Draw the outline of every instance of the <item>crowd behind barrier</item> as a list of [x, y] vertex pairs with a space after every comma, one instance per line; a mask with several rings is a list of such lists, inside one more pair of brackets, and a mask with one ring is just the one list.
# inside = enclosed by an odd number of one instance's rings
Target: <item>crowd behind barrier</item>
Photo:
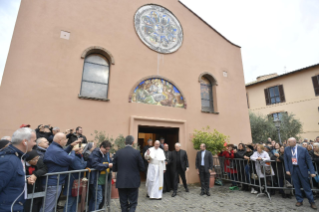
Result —
[[[35, 184], [33, 184], [31, 191], [28, 191], [27, 200], [28, 204], [30, 204], [30, 210], [24, 210], [24, 212], [32, 212], [33, 206], [35, 201], [40, 199], [44, 206], [47, 200], [46, 198], [46, 194], [48, 186], [47, 184], [49, 176], [57, 176], [58, 180], [57, 185], [59, 184], [59, 179], [61, 175], [67, 175], [67, 182], [63, 188], [66, 197], [65, 202], [65, 207], [63, 212], [69, 212], [76, 211], [80, 212], [95, 211], [93, 212], [102, 211], [111, 211], [110, 205], [111, 195], [111, 186], [112, 188], [111, 180], [112, 172], [108, 173], [105, 178], [105, 183], [103, 189], [103, 201], [101, 206], [98, 206], [92, 210], [89, 210], [89, 206], [90, 186], [95, 186], [95, 192], [94, 205], [97, 205], [98, 201], [97, 197], [98, 188], [99, 174], [98, 170], [92, 169], [87, 168], [87, 169], [69, 171], [61, 172], [49, 173], [44, 175], [39, 179], [46, 182], [44, 186], [42, 191], [38, 192], [35, 191]], [[97, 172], [96, 180], [93, 184], [89, 183], [90, 181], [90, 177], [92, 172]], [[70, 211], [68, 206], [72, 200], [69, 199], [74, 199], [76, 203], [74, 208]], [[54, 211], [57, 211], [58, 205], [57, 201], [54, 208]], [[73, 180], [72, 178], [74, 174], [80, 176]]]
[[[284, 198], [291, 198], [294, 193], [295, 187], [294, 189], [292, 178], [286, 174], [286, 170], [282, 161], [270, 160], [260, 161], [256, 161], [234, 158], [231, 159], [223, 157], [214, 157], [214, 166], [216, 174], [215, 177], [218, 180], [223, 180], [231, 182], [233, 186], [240, 186], [244, 189], [241, 190], [249, 191], [245, 185], [250, 187], [252, 189], [252, 193], [258, 196], [266, 195], [271, 202], [271, 196], [275, 195], [275, 191], [278, 190], [280, 194], [282, 194]], [[314, 196], [319, 192], [319, 181], [318, 168], [317, 163], [313, 160], [313, 165], [315, 169], [316, 177], [312, 178], [309, 171], [308, 172], [309, 177], [308, 177], [312, 192], [313, 192]]]

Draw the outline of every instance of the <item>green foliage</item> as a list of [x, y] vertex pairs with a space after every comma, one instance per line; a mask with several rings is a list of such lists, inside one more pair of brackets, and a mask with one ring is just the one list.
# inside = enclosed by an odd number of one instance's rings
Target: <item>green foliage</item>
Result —
[[[102, 132], [101, 130], [100, 132], [96, 130], [94, 132], [94, 139], [91, 141], [89, 142], [95, 142], [97, 147], [98, 146], [104, 141], [107, 140], [111, 142], [112, 144], [111, 150], [110, 151], [111, 153], [115, 153], [116, 151], [125, 147], [125, 138], [121, 133], [115, 140], [112, 136], [106, 135], [105, 131]], [[136, 143], [134, 143], [133, 146], [134, 149], [140, 150], [139, 145], [138, 147]]]
[[[249, 114], [251, 128], [252, 138], [253, 142], [256, 143], [262, 142], [266, 142], [269, 137], [278, 142], [279, 142], [279, 139], [278, 132], [273, 121], [274, 121], [272, 117], [268, 118], [267, 116], [257, 115], [253, 113]], [[282, 113], [280, 131], [281, 142], [282, 141], [286, 140], [291, 137], [296, 137], [294, 138], [299, 139], [299, 134], [302, 133], [302, 125], [300, 121], [301, 120], [296, 119], [294, 114], [291, 114], [287, 115], [286, 113]]]
[[224, 144], [226, 141], [228, 144], [229, 138], [229, 136], [227, 136], [217, 131], [215, 128], [213, 132], [208, 131], [210, 130], [209, 126], [206, 127], [201, 130], [194, 130], [194, 134], [192, 140], [194, 147], [194, 149], [199, 150], [200, 148], [200, 144], [204, 143], [205, 145], [206, 143], [206, 149], [212, 152], [213, 155], [217, 154], [223, 150], [225, 149]]

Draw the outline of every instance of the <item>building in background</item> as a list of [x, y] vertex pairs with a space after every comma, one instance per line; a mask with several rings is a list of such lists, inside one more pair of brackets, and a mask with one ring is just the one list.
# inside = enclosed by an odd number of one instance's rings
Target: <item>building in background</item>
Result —
[[191, 139], [194, 129], [201, 129], [208, 126], [230, 136], [230, 143], [251, 142], [251, 136], [240, 47], [232, 43], [201, 19], [188, 8], [177, 0], [158, 0], [156, 5], [147, 0], [96, 1], [60, 0], [49, 1], [37, 0], [23, 0], [21, 4], [11, 44], [0, 90], [1, 106], [0, 136], [11, 135], [23, 122], [35, 127], [42, 123], [59, 126], [61, 130], [82, 126], [85, 135], [91, 140], [94, 130], [104, 131], [110, 136], [116, 137], [120, 134], [134, 136], [142, 147], [148, 138], [158, 139], [163, 136], [173, 150], [175, 142], [180, 142], [189, 155], [190, 165], [189, 182], [198, 182], [198, 177], [195, 171], [195, 152]]
[[280, 118], [282, 113], [292, 114], [303, 123], [303, 132], [300, 137], [311, 139], [312, 140], [319, 135], [319, 64], [311, 66], [280, 75], [272, 74], [258, 77], [256, 81], [246, 84], [247, 99], [249, 110], [254, 113], [258, 114], [267, 115], [273, 119]]

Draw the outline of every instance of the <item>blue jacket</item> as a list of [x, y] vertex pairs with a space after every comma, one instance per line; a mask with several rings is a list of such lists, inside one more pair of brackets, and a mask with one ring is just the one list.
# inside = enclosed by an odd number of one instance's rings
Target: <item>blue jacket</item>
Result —
[[[297, 147], [297, 162], [301, 173], [306, 179], [308, 176], [308, 169], [309, 169], [311, 174], [315, 174], [314, 166], [313, 166], [311, 158], [308, 152], [304, 147], [298, 146]], [[284, 160], [285, 170], [290, 172], [291, 176], [293, 174], [293, 170], [294, 166], [292, 164], [292, 156], [291, 147], [286, 147], [284, 153]]]
[[[70, 165], [69, 170], [78, 170], [85, 169], [87, 165], [87, 162], [83, 159], [82, 155], [75, 155], [75, 158], [72, 164]], [[74, 174], [70, 174], [69, 195], [70, 196], [71, 196], [72, 190], [72, 188], [74, 180], [78, 180], [79, 178], [79, 174], [77, 173], [72, 173]], [[66, 195], [67, 195], [68, 181], [68, 176], [66, 179], [64, 189], [65, 187], [63, 194]], [[80, 178], [84, 177], [83, 176], [83, 173], [82, 172]]]
[[[0, 212], [7, 212], [11, 211], [11, 206], [15, 199], [23, 192], [25, 185], [25, 174], [21, 160], [21, 158], [24, 153], [19, 150], [10, 144], [7, 148], [0, 152]], [[23, 205], [25, 201], [24, 196], [24, 192], [17, 201], [13, 207], [13, 211], [23, 211]]]
[[[61, 172], [68, 171], [70, 166], [73, 162], [75, 158], [75, 154], [72, 150], [73, 147], [71, 145], [64, 149], [58, 143], [54, 142], [52, 142], [52, 143], [48, 148], [44, 156], [44, 162], [47, 166], [48, 170], [48, 173]], [[57, 186], [57, 179], [58, 175], [53, 175], [48, 177], [48, 186]], [[65, 173], [64, 175], [60, 175], [59, 185], [65, 184], [65, 180], [67, 176]], [[45, 185], [46, 179], [46, 177], [43, 181], [43, 185]], [[70, 151], [72, 153], [69, 155]]]
[[[107, 162], [112, 163], [112, 159], [109, 154], [110, 153], [105, 154], [103, 158], [103, 156], [99, 148], [97, 148], [93, 150], [89, 157], [87, 165], [89, 168], [93, 168], [98, 170], [98, 171], [102, 171], [108, 169], [108, 164], [104, 164], [102, 163]], [[90, 184], [95, 184], [96, 180], [97, 181], [96, 177], [97, 173], [97, 171], [93, 171], [90, 174]]]
[[141, 156], [139, 151], [130, 146], [126, 146], [126, 147], [119, 150], [117, 152], [114, 157], [113, 171], [117, 172], [117, 176], [116, 187], [119, 188], [138, 188], [140, 185], [140, 172], [142, 172], [145, 170], [144, 163]]

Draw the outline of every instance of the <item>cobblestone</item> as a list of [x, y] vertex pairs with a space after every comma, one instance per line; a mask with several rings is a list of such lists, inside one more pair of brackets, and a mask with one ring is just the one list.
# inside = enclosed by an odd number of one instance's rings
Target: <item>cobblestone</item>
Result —
[[[295, 205], [296, 201], [294, 197], [291, 199], [283, 199], [280, 194], [276, 193], [276, 195], [272, 196], [270, 202], [267, 196], [256, 197], [256, 195], [249, 192], [239, 191], [233, 191], [229, 190], [229, 185], [216, 186], [210, 190], [211, 196], [200, 196], [200, 187], [193, 185], [189, 187], [190, 192], [187, 193], [183, 188], [180, 187], [176, 197], [171, 197], [171, 192], [163, 194], [163, 200], [149, 200], [146, 196], [145, 184], [142, 184], [139, 191], [139, 195], [137, 212], [143, 212], [145, 211], [150, 212], [154, 211], [167, 212], [181, 212], [185, 211], [200, 212], [209, 212], [213, 211], [224, 212], [232, 211], [237, 212], [293, 212], [293, 211], [300, 212], [312, 212], [315, 210], [311, 209], [307, 199], [304, 200], [304, 205], [298, 208]], [[119, 199], [113, 199], [111, 202], [111, 212], [120, 212]]]

